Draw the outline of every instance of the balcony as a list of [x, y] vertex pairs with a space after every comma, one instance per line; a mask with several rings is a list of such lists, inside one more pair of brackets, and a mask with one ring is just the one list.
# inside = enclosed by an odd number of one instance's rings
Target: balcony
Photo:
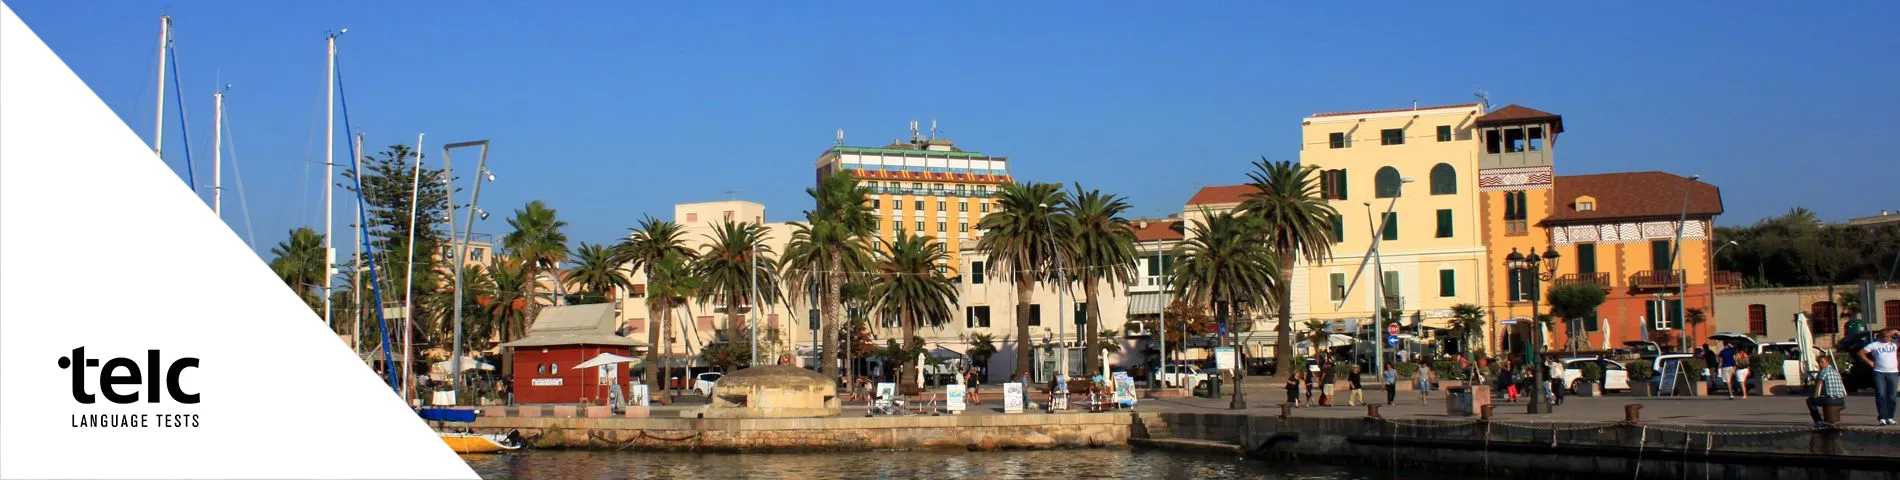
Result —
[[1554, 284], [1558, 286], [1578, 284], [1592, 284], [1607, 289], [1611, 287], [1611, 281], [1610, 274], [1606, 272], [1601, 272], [1597, 273], [1587, 273], [1567, 274], [1559, 276], [1555, 279]]
[[1629, 282], [1630, 287], [1634, 289], [1653, 289], [1670, 288], [1678, 286], [1685, 278], [1684, 270], [1644, 270], [1631, 276]]
[[1738, 272], [1728, 271], [1715, 271], [1713, 279], [1713, 287], [1720, 290], [1731, 289], [1738, 289], [1743, 287], [1743, 275]]

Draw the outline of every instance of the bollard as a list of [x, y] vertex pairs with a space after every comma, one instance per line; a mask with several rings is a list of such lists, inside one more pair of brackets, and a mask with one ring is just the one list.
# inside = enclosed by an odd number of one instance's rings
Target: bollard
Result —
[[1633, 404], [1626, 404], [1624, 408], [1625, 417], [1624, 422], [1632, 424], [1641, 423], [1640, 416], [1640, 411], [1644, 405], [1632, 403]]
[[1284, 403], [1280, 405], [1281, 409], [1280, 418], [1283, 419], [1289, 418], [1294, 407], [1292, 403]]
[[1493, 415], [1494, 405], [1486, 404], [1481, 407], [1480, 414], [1481, 420], [1488, 421], [1492, 419]]
[[1379, 411], [1380, 404], [1367, 403], [1366, 405], [1368, 418], [1381, 418]]
[[1840, 416], [1844, 406], [1823, 406], [1823, 419], [1826, 424], [1830, 426], [1838, 425], [1840, 421]]

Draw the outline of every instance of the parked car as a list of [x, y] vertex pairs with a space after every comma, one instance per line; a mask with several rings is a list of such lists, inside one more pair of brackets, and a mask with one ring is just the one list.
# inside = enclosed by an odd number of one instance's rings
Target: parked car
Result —
[[1183, 387], [1207, 381], [1208, 375], [1197, 366], [1184, 364], [1174, 364], [1163, 367], [1161, 377], [1165, 386], [1173, 388]]
[[[1628, 381], [1628, 373], [1623, 363], [1613, 360], [1605, 360], [1601, 381], [1602, 390], [1606, 392], [1614, 392], [1627, 391], [1630, 387]], [[1573, 393], [1580, 392], [1583, 379], [1582, 370], [1585, 364], [1595, 363], [1598, 359], [1591, 357], [1579, 357], [1562, 359], [1565, 368], [1563, 374], [1563, 383]]]
[[709, 397], [718, 380], [723, 377], [723, 373], [717, 372], [708, 372], [697, 375], [693, 384], [692, 389], [701, 395]]

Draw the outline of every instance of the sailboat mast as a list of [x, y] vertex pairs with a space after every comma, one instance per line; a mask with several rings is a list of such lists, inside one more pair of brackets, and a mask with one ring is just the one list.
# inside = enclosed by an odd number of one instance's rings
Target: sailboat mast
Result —
[[[363, 227], [362, 223], [363, 213], [362, 196], [359, 191], [357, 206], [357, 217], [359, 221], [355, 222], [356, 240], [356, 245], [353, 262], [353, 271], [354, 279], [352, 300], [355, 305], [353, 319], [351, 343], [355, 352], [361, 357], [360, 340], [360, 330], [363, 314], [366, 308], [362, 300], [362, 277], [364, 256]], [[357, 179], [360, 186], [360, 159], [352, 158], [353, 172], [353, 177]], [[363, 135], [359, 132], [356, 137], [356, 147], [352, 152], [362, 152]]]
[[326, 144], [325, 175], [322, 182], [324, 194], [324, 244], [325, 254], [323, 295], [324, 299], [323, 317], [327, 327], [335, 330], [332, 309], [331, 293], [333, 288], [334, 277], [335, 251], [333, 243], [333, 181], [335, 177], [334, 168], [334, 133], [335, 79], [336, 33], [327, 34], [326, 117]]
[[419, 191], [420, 170], [422, 159], [424, 133], [419, 133], [415, 148], [413, 152], [416, 158], [412, 176], [412, 187], [411, 208], [404, 294], [403, 369], [403, 395], [406, 403], [410, 400], [413, 372], [411, 364], [413, 304], [413, 283], [417, 206]]
[[214, 93], [214, 147], [213, 152], [214, 168], [213, 172], [214, 178], [213, 187], [214, 213], [222, 220], [221, 207], [221, 168], [222, 122], [224, 93], [229, 87], [225, 87]]
[[171, 18], [167, 15], [161, 15], [161, 32], [158, 50], [158, 74], [155, 119], [155, 131], [153, 139], [153, 147], [155, 154], [162, 158], [163, 123], [165, 92], [165, 80], [167, 47], [170, 42]]

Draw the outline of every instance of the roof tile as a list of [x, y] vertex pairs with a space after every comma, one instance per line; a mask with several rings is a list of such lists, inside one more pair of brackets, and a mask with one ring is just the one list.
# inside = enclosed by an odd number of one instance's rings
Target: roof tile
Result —
[[1248, 185], [1242, 184], [1240, 185], [1210, 186], [1201, 188], [1189, 201], [1187, 205], [1203, 205], [1239, 203], [1246, 199], [1246, 195], [1255, 190]]
[[[1649, 171], [1561, 176], [1555, 176], [1553, 190], [1554, 208], [1544, 223], [1591, 223], [1608, 220], [1675, 218], [1683, 214], [1683, 191], [1688, 190], [1688, 215], [1692, 217], [1714, 217], [1724, 212], [1719, 187], [1665, 172]], [[1595, 208], [1590, 211], [1578, 211], [1575, 200], [1582, 196], [1595, 197]]]

